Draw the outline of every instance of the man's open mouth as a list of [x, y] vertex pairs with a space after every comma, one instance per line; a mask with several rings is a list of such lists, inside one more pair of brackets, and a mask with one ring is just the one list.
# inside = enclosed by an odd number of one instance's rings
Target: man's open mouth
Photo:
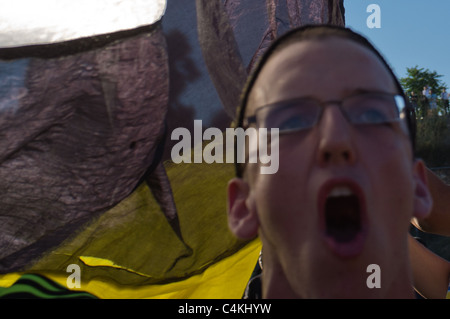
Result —
[[325, 212], [326, 234], [334, 238], [338, 242], [346, 243], [353, 240], [361, 229], [361, 219], [359, 199], [352, 191], [350, 188], [343, 186], [332, 188], [332, 190], [327, 196], [325, 204]]
[[340, 256], [353, 256], [360, 253], [364, 244], [367, 225], [365, 215], [365, 201], [362, 191], [359, 186], [349, 182], [336, 181], [328, 183], [321, 189], [319, 197], [319, 206], [321, 211], [322, 227], [322, 231], [325, 236], [326, 241], [332, 250]]

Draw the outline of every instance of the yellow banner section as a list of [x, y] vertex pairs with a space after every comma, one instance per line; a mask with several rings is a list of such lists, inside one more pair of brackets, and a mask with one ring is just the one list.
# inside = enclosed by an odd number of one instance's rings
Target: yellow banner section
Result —
[[[87, 282], [82, 281], [83, 274], [81, 274], [81, 287], [71, 289], [74, 290], [79, 290], [88, 292], [100, 298], [109, 299], [222, 299], [238, 299], [242, 298], [245, 288], [257, 262], [261, 247], [260, 239], [256, 239], [245, 246], [234, 254], [217, 262], [209, 267], [202, 273], [181, 281], [157, 285], [121, 285], [114, 282], [114, 278], [94, 278]], [[90, 257], [79, 257], [88, 265], [94, 267], [110, 267], [118, 269], [123, 269], [123, 268], [107, 260]], [[67, 279], [71, 273], [40, 273], [43, 275], [67, 288]], [[10, 287], [22, 274], [20, 273], [13, 273], [0, 276], [0, 287]]]

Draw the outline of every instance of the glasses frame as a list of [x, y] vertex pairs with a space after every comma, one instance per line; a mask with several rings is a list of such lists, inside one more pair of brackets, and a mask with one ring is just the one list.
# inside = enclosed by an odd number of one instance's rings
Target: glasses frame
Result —
[[[302, 101], [315, 101], [321, 108], [315, 122], [310, 126], [303, 128], [283, 130], [279, 134], [301, 131], [311, 129], [317, 125], [320, 121], [324, 110], [328, 105], [337, 105], [344, 116], [352, 125], [378, 125], [399, 122], [402, 120], [402, 114], [407, 106], [407, 102], [404, 96], [400, 94], [394, 93], [370, 91], [365, 91], [356, 94], [350, 95], [340, 100], [335, 100], [323, 101], [317, 98], [308, 96], [285, 100], [272, 103], [261, 106], [256, 109], [254, 114], [243, 119], [243, 127], [247, 128], [254, 124], [257, 128], [261, 128], [258, 122], [258, 113], [268, 108], [279, 108], [286, 107], [293, 103], [298, 103]], [[392, 120], [385, 121], [378, 123], [354, 123], [347, 113], [342, 107], [343, 103], [348, 99], [360, 96], [364, 96], [366, 95], [387, 96], [395, 101], [396, 108], [395, 109], [397, 117]]]

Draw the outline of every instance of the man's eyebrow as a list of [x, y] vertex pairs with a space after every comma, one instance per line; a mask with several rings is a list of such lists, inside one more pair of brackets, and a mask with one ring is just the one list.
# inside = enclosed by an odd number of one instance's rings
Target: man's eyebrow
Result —
[[[320, 98], [314, 95], [305, 95], [297, 97], [290, 98], [283, 100], [276, 101], [271, 103], [261, 105], [255, 108], [255, 110], [269, 106], [279, 106], [277, 105], [283, 106], [295, 103], [295, 102], [303, 100], [321, 100]], [[358, 88], [354, 89], [347, 89], [343, 90], [343, 99], [353, 96], [361, 94], [371, 94], [375, 93], [384, 94], [388, 93], [389, 94], [396, 94], [394, 93], [388, 92], [381, 90], [377, 89]]]
[[377, 93], [391, 93], [389, 92], [381, 91], [378, 89], [359, 88], [354, 88], [356, 89], [348, 89], [344, 90], [343, 98], [344, 97], [346, 97], [360, 94]]

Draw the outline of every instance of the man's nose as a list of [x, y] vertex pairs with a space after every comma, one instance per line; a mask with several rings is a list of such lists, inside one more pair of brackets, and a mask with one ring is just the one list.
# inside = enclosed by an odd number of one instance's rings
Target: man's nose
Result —
[[353, 145], [354, 141], [352, 134], [354, 134], [352, 125], [343, 114], [337, 105], [330, 105], [324, 109], [319, 125], [319, 131], [320, 137], [318, 153], [318, 160], [321, 165], [338, 164], [352, 164], [355, 162], [356, 158], [355, 150]]

